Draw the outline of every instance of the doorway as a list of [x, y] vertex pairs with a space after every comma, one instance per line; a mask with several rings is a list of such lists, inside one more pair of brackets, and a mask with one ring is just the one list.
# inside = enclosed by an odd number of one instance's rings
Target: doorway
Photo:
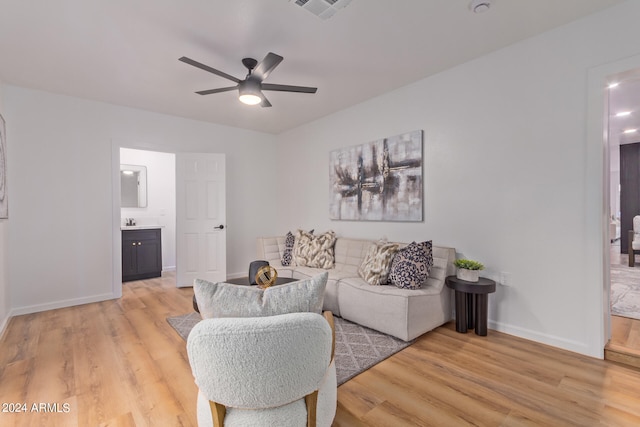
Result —
[[605, 258], [608, 268], [610, 311], [609, 316], [610, 338], [605, 348], [605, 359], [626, 363], [635, 366], [640, 363], [640, 313], [634, 298], [640, 297], [640, 267], [630, 267], [628, 261], [633, 252], [628, 253], [629, 230], [633, 228], [632, 223], [633, 217], [640, 214], [640, 178], [637, 173], [640, 163], [640, 115], [640, 67], [609, 75], [606, 96], [607, 112], [605, 120], [605, 129], [607, 129], [606, 155], [607, 163], [604, 176], [604, 187], [608, 192], [608, 233], [610, 246]]
[[584, 268], [588, 284], [585, 290], [586, 304], [592, 308], [593, 316], [587, 319], [587, 328], [590, 332], [592, 349], [594, 357], [605, 358], [605, 348], [611, 339], [611, 295], [610, 272], [611, 239], [610, 234], [611, 221], [610, 188], [611, 183], [610, 168], [609, 119], [608, 86], [617, 80], [636, 78], [640, 79], [640, 54], [615, 61], [588, 68], [587, 116], [586, 131], [587, 135], [585, 165], [585, 208], [583, 221], [585, 239], [584, 243], [585, 261]]
[[161, 231], [162, 273], [176, 270], [176, 211], [175, 170], [175, 154], [171, 153], [125, 148], [120, 148], [120, 165], [135, 166], [146, 169], [146, 180], [140, 182], [141, 188], [140, 192], [145, 194], [146, 200], [136, 206], [128, 203], [128, 207], [120, 206], [121, 225], [124, 225], [126, 218], [131, 219], [138, 226], [160, 227]]
[[609, 266], [611, 310], [611, 336], [605, 352], [605, 359], [628, 361], [635, 355], [640, 364], [640, 270], [640, 266], [630, 267], [629, 257], [634, 256], [632, 250], [629, 254], [629, 230], [633, 229], [633, 217], [640, 214], [640, 143], [640, 69], [634, 69], [610, 76], [612, 84], [608, 88], [607, 94], [609, 111], [605, 125], [608, 131], [609, 174], [605, 176], [609, 190], [609, 235], [610, 239]]
[[[131, 148], [125, 147], [121, 144], [114, 142], [112, 146], [113, 194], [112, 208], [113, 240], [113, 295], [118, 298], [122, 296], [122, 241], [121, 230], [127, 219], [132, 221], [139, 227], [151, 227], [160, 229], [161, 241], [161, 255], [162, 273], [174, 274], [176, 267], [176, 204], [175, 153]], [[127, 208], [121, 205], [122, 198], [121, 189], [121, 165], [127, 165], [126, 169], [144, 170], [145, 180], [140, 182], [140, 203], [128, 203]]]
[[[122, 228], [128, 218], [140, 226], [146, 225], [161, 228], [162, 244], [162, 272], [173, 272], [175, 286], [191, 286], [193, 282], [189, 275], [207, 280], [226, 280], [226, 211], [225, 154], [166, 152], [126, 148], [114, 141], [112, 145], [112, 186], [113, 190], [112, 213], [113, 236], [112, 243], [113, 270], [112, 291], [114, 298], [122, 297]], [[139, 207], [121, 208], [121, 189], [120, 176], [121, 164], [136, 165], [145, 168], [147, 181], [146, 200]]]

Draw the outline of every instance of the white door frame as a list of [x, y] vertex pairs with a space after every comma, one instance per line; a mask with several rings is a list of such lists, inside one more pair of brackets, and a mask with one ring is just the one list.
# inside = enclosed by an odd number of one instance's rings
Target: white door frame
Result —
[[168, 150], [165, 148], [146, 145], [138, 145], [117, 140], [112, 140], [111, 148], [112, 168], [112, 266], [113, 275], [112, 280], [112, 292], [113, 298], [121, 298], [122, 294], [122, 250], [121, 227], [121, 211], [120, 204], [121, 200], [120, 177], [120, 149], [123, 148], [148, 151], [153, 151], [165, 153], [176, 154], [176, 150]]
[[120, 145], [112, 140], [112, 231], [112, 269], [113, 273], [112, 282], [112, 291], [114, 298], [122, 298], [122, 253], [121, 230], [121, 213], [120, 202], [121, 198], [120, 179]]
[[[609, 218], [610, 204], [608, 195], [610, 191], [608, 124], [608, 96], [607, 87], [613, 77], [631, 73], [637, 73], [640, 68], [640, 54], [625, 59], [594, 67], [588, 70], [587, 130], [585, 188], [586, 193], [585, 208], [585, 226], [584, 230], [586, 251], [585, 269], [588, 277], [598, 278], [600, 285], [597, 289], [585, 289], [587, 306], [597, 308], [598, 316], [587, 326], [594, 334], [589, 347], [595, 352], [594, 356], [604, 359], [604, 348], [611, 336], [610, 290], [610, 253]], [[591, 230], [600, 230], [596, 236]]]

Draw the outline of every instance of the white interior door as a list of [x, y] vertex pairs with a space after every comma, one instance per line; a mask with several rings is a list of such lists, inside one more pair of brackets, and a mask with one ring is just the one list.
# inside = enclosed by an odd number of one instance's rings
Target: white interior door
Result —
[[176, 153], [176, 226], [177, 242], [176, 265], [176, 286], [181, 287], [192, 286], [195, 278], [216, 282], [226, 280], [226, 206], [225, 183], [225, 155], [205, 153]]

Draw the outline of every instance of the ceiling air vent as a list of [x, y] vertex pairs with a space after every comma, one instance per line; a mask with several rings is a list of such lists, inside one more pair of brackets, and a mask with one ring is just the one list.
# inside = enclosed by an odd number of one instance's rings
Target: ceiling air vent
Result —
[[295, 4], [305, 9], [324, 20], [328, 19], [334, 15], [338, 10], [347, 6], [352, 0], [295, 0]]

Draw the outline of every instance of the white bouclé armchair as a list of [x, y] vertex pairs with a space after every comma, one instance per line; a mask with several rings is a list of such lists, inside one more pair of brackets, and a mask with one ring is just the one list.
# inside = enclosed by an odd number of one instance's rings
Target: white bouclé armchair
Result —
[[314, 313], [293, 313], [266, 317], [205, 319], [197, 324], [189, 334], [187, 345], [189, 359], [194, 377], [199, 389], [198, 400], [198, 426], [315, 426], [330, 427], [335, 416], [337, 396], [336, 372], [333, 358], [335, 338], [332, 315], [328, 311], [324, 316]]

